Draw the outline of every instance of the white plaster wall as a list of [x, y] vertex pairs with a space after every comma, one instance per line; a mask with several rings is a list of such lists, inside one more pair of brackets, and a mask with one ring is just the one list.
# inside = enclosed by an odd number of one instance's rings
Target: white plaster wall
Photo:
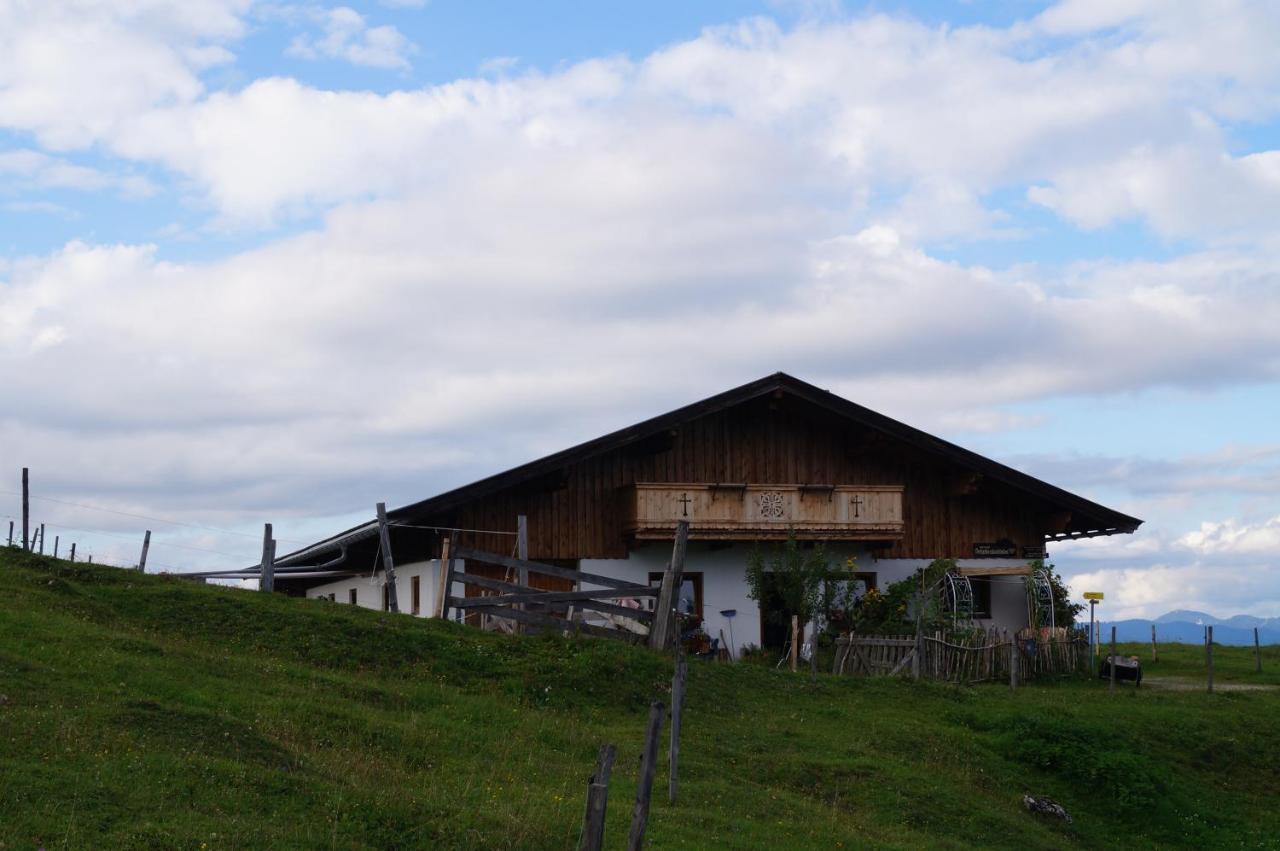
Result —
[[[755, 544], [737, 543], [717, 549], [704, 542], [689, 543], [685, 565], [685, 572], [700, 572], [703, 576], [703, 609], [705, 628], [711, 637], [718, 638], [722, 629], [727, 642], [732, 644], [735, 657], [744, 646], [761, 644], [761, 617], [758, 603], [748, 597], [744, 573]], [[882, 590], [889, 585], [912, 576], [915, 571], [930, 564], [933, 559], [875, 559], [866, 548], [855, 543], [832, 543], [825, 548], [834, 567], [844, 567], [847, 558], [855, 558], [853, 569], [859, 572], [876, 574], [876, 586]], [[671, 556], [671, 545], [661, 542], [640, 544], [626, 559], [582, 559], [580, 570], [646, 584], [650, 573], [663, 571]], [[1019, 576], [1018, 582], [1000, 581], [992, 586], [992, 620], [979, 620], [983, 626], [994, 624], [1012, 630], [1027, 624], [1026, 595]], [[956, 562], [962, 567], [1008, 567], [1025, 565], [1025, 561], [1013, 559], [961, 559]], [[720, 612], [731, 609], [738, 611], [732, 619], [732, 640], [729, 622]]]
[[[420, 577], [420, 608], [417, 617], [430, 617], [435, 611], [437, 590], [439, 581], [439, 560], [431, 560], [395, 566], [397, 598], [401, 613], [410, 614], [412, 602], [412, 577]], [[358, 606], [378, 610], [382, 610], [382, 587], [384, 583], [384, 574], [379, 570], [372, 579], [367, 575], [354, 576], [308, 589], [305, 595], [309, 598], [326, 598], [331, 594], [335, 595], [335, 603], [348, 604], [349, 590], [356, 589]], [[466, 564], [461, 560], [455, 560], [455, 571], [462, 571]]]

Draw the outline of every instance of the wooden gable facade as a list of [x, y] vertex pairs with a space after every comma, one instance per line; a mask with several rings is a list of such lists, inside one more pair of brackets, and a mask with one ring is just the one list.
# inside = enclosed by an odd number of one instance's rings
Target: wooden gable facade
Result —
[[[568, 464], [561, 473], [481, 497], [430, 519], [438, 525], [477, 529], [506, 529], [518, 514], [528, 515], [531, 558], [625, 558], [629, 549], [630, 494], [637, 483], [753, 483], [777, 485], [903, 485], [903, 530], [901, 540], [884, 540], [883, 557], [921, 558], [942, 555], [971, 556], [973, 543], [1007, 539], [1023, 545], [1042, 544], [1055, 507], [1026, 498], [997, 483], [973, 484], [964, 471], [941, 459], [927, 457], [869, 429], [835, 417], [800, 400], [784, 396], [757, 400], [668, 429], [655, 438]], [[503, 547], [503, 540], [488, 535], [475, 542], [482, 549]]]
[[[528, 516], [529, 557], [536, 560], [623, 559], [636, 541], [636, 486], [697, 485], [731, 488], [782, 486], [816, 495], [861, 486], [900, 493], [900, 526], [890, 533], [859, 535], [883, 558], [973, 558], [976, 545], [1003, 541], [1021, 548], [1041, 547], [1047, 539], [1134, 531], [1141, 521], [1106, 508], [780, 373], [546, 458], [395, 511], [397, 560], [437, 556], [440, 536], [425, 527], [513, 531], [517, 515]], [[281, 559], [285, 565], [319, 564], [333, 559], [333, 549], [342, 545], [346, 563], [369, 563], [377, 542], [361, 527]], [[466, 532], [459, 542], [484, 550], [503, 553], [513, 547], [510, 535]], [[691, 518], [696, 541], [699, 520]]]

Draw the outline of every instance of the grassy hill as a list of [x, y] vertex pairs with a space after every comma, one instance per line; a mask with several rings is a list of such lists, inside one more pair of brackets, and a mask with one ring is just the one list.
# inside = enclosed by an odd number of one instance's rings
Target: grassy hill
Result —
[[[608, 843], [620, 848], [628, 825], [647, 701], [666, 697], [671, 663], [656, 654], [607, 641], [496, 636], [458, 626], [325, 603], [224, 589], [0, 551], [0, 848], [573, 848], [578, 835], [585, 787], [600, 743], [619, 745], [609, 810]], [[674, 807], [656, 793], [649, 833], [654, 848], [1025, 847], [1280, 847], [1280, 693], [1268, 690], [1214, 694], [1151, 688], [1111, 695], [1098, 683], [1083, 680], [1009, 690], [798, 676], [763, 667], [691, 664], [682, 749], [681, 799]], [[1031, 816], [1019, 804], [1027, 791], [1054, 797], [1075, 817], [1070, 827]], [[1218, 658], [1218, 682], [1253, 680], [1248, 652], [1224, 648]], [[1160, 662], [1165, 675], [1199, 676], [1193, 657]], [[1280, 656], [1270, 647], [1262, 682], [1276, 682]]]

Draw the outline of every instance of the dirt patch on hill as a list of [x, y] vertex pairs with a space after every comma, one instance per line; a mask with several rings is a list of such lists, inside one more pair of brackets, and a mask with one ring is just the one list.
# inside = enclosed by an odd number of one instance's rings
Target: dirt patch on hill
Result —
[[[1165, 690], [1178, 691], [1203, 691], [1206, 687], [1205, 680], [1179, 677], [1144, 676], [1142, 686]], [[1214, 691], [1231, 692], [1258, 691], [1273, 691], [1280, 690], [1280, 686], [1269, 684], [1241, 683], [1226, 682], [1215, 682]]]

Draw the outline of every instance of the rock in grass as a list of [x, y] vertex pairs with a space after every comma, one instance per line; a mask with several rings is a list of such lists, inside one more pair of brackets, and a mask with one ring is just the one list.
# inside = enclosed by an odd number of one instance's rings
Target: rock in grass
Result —
[[1072, 819], [1062, 806], [1048, 797], [1025, 794], [1023, 798], [1024, 805], [1030, 812], [1062, 819], [1068, 824], [1072, 824]]

